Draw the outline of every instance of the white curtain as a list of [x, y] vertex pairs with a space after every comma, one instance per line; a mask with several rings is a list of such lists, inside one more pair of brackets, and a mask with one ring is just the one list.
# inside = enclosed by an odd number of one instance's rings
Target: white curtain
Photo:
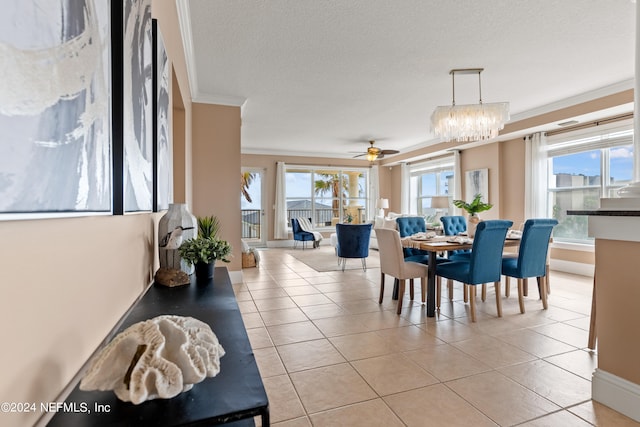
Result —
[[374, 165], [370, 168], [369, 175], [369, 197], [367, 210], [368, 214], [368, 219], [373, 219], [377, 214], [376, 202], [380, 196], [379, 185], [379, 165]]
[[275, 211], [274, 220], [274, 239], [288, 239], [287, 220], [286, 193], [286, 168], [284, 162], [277, 162], [276, 177]]
[[401, 200], [401, 208], [400, 213], [408, 213], [410, 209], [410, 166], [406, 163], [401, 163]]
[[[462, 184], [463, 176], [461, 168], [460, 154], [460, 150], [454, 150], [454, 185], [453, 200], [463, 199], [462, 190]], [[452, 206], [452, 215], [464, 215], [460, 208]]]
[[548, 196], [547, 182], [548, 172], [547, 168], [548, 162], [545, 148], [546, 142], [544, 135], [541, 133], [537, 133], [525, 138], [525, 206], [524, 212], [525, 220], [531, 218], [543, 218], [548, 216], [547, 207], [547, 200]]

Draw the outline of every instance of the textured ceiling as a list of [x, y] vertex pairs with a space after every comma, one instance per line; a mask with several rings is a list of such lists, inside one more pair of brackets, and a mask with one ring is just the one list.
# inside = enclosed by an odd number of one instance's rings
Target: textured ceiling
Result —
[[[188, 0], [188, 7], [193, 55], [188, 59], [194, 101], [239, 104], [243, 103], [242, 152], [338, 157], [351, 157], [354, 151], [366, 151], [368, 138], [376, 139], [380, 148], [406, 150], [439, 142], [432, 134], [429, 117], [436, 106], [451, 104], [451, 68], [483, 67], [482, 92], [484, 102], [510, 101], [512, 120], [591, 92], [604, 93], [631, 88], [634, 74], [635, 5], [629, 0], [484, 0], [396, 0]], [[476, 77], [456, 76], [456, 104], [476, 103], [479, 95]]]

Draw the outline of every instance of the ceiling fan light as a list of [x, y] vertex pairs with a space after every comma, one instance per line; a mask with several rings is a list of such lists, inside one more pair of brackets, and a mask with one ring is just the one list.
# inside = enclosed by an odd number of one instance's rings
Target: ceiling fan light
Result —
[[377, 153], [373, 152], [368, 152], [366, 155], [367, 160], [371, 162], [375, 161], [377, 159], [378, 155]]
[[505, 122], [509, 120], [509, 102], [501, 102], [499, 103], [490, 103], [444, 106], [438, 106], [431, 115], [431, 120], [432, 128], [435, 134], [445, 140], [454, 140], [460, 142], [465, 142], [490, 139], [498, 136], [500, 130], [504, 128]]

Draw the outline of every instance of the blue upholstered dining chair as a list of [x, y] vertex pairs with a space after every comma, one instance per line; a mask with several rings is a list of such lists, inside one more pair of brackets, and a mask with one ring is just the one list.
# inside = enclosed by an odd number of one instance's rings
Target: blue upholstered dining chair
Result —
[[[414, 216], [409, 217], [400, 217], [396, 219], [397, 227], [399, 234], [401, 238], [407, 237], [420, 232], [426, 232], [426, 223], [424, 217]], [[428, 252], [418, 249], [404, 247], [403, 250], [405, 261], [419, 262], [425, 264], [428, 262]]]
[[336, 249], [339, 264], [342, 264], [342, 271], [344, 271], [346, 264], [347, 258], [360, 258], [362, 263], [363, 270], [366, 270], [366, 259], [369, 255], [369, 249], [370, 237], [373, 224], [342, 224], [338, 223], [336, 226], [337, 244]]
[[474, 238], [471, 253], [467, 260], [458, 260], [437, 265], [436, 275], [461, 282], [465, 287], [469, 287], [469, 295], [470, 309], [472, 322], [476, 322], [475, 293], [476, 285], [485, 283], [494, 282], [496, 298], [496, 304], [498, 317], [502, 317], [502, 311], [500, 291], [500, 284], [502, 269], [502, 253], [507, 232], [514, 222], [506, 220], [487, 220], [479, 223]]
[[[442, 223], [444, 235], [449, 236], [455, 236], [463, 232], [467, 232], [467, 227], [466, 220], [464, 216], [457, 215], [453, 216], [443, 216], [439, 219]], [[461, 259], [468, 259], [471, 250], [455, 250], [448, 252], [448, 258], [452, 260]]]
[[294, 250], [297, 246], [298, 242], [302, 242], [303, 251], [305, 248], [306, 242], [310, 241], [313, 242], [315, 248], [315, 241], [314, 236], [312, 233], [304, 231], [301, 228], [297, 218], [291, 218], [291, 223], [294, 240]]
[[556, 219], [530, 219], [525, 222], [523, 230], [517, 257], [509, 256], [502, 257], [502, 274], [508, 277], [513, 277], [518, 279], [518, 294], [520, 310], [521, 314], [525, 312], [524, 303], [524, 282], [527, 278], [534, 277], [538, 278], [538, 284], [540, 296], [543, 304], [543, 308], [547, 310], [547, 293], [546, 278], [547, 270], [546, 266], [547, 262], [547, 255], [551, 234], [554, 226], [559, 223]]

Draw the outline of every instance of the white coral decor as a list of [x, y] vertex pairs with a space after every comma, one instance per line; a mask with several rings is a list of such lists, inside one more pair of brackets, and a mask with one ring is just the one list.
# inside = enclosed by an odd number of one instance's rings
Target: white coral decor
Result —
[[134, 324], [119, 334], [103, 349], [97, 355], [80, 385], [81, 390], [113, 390], [119, 399], [137, 404], [157, 398], [171, 398], [182, 392], [187, 391], [207, 377], [213, 377], [220, 372], [220, 358], [226, 353], [208, 324], [194, 318], [166, 315]]

